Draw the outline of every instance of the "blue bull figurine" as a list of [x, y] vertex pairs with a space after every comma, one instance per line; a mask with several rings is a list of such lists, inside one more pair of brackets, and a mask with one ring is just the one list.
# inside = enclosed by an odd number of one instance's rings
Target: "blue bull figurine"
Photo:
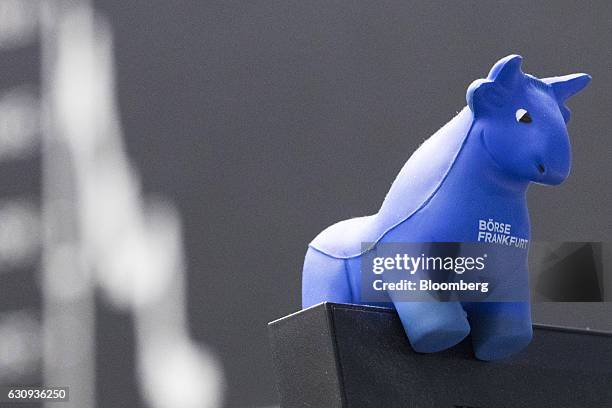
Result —
[[[515, 240], [529, 243], [530, 225], [526, 199], [527, 188], [531, 182], [553, 185], [561, 184], [568, 176], [571, 163], [571, 152], [566, 124], [571, 114], [564, 101], [588, 85], [590, 75], [579, 74], [539, 79], [521, 71], [522, 56], [510, 55], [496, 62], [486, 79], [475, 80], [468, 88], [466, 96], [468, 106], [420, 146], [405, 164], [392, 185], [379, 211], [374, 215], [346, 220], [328, 227], [309, 244], [303, 268], [302, 303], [305, 308], [324, 301], [363, 304], [367, 303], [360, 295], [360, 263], [366, 251], [361, 243], [373, 243], [373, 248], [382, 243], [461, 242], [466, 243], [482, 241], [483, 233], [481, 226], [489, 222], [511, 229]], [[492, 360], [506, 357], [524, 348], [533, 337], [529, 302], [398, 301], [390, 297], [391, 305], [396, 309], [412, 347], [418, 352], [430, 353], [446, 349], [460, 342], [470, 333], [476, 357], [482, 360]], [[527, 252], [526, 248], [518, 261], [511, 262], [513, 271], [499, 271], [520, 278], [528, 287]]]

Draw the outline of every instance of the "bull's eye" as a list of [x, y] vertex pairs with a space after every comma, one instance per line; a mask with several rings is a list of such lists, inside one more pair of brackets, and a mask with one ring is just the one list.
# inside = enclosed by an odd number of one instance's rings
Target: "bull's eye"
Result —
[[516, 111], [515, 115], [517, 122], [526, 123], [531, 123], [532, 119], [528, 111], [522, 108], [521, 108]]

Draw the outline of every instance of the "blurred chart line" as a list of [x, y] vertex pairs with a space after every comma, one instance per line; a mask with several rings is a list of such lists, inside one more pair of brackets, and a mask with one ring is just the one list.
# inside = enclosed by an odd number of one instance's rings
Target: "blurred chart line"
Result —
[[[40, 144], [39, 101], [35, 84], [20, 80], [4, 83], [0, 93], [0, 162], [4, 178], [15, 179], [14, 183], [2, 186], [0, 202], [0, 277], [5, 285], [2, 300], [11, 299], [7, 302], [11, 307], [0, 307], [0, 383], [14, 382], [15, 378], [34, 378], [39, 372], [41, 356], [41, 335], [39, 306], [34, 302], [22, 302], [20, 297], [29, 298], [29, 294], [16, 293], [21, 286], [31, 293], [36, 293], [33, 271], [38, 267], [40, 260], [40, 209], [38, 188], [30, 183], [36, 166], [30, 165], [38, 161]], [[3, 56], [3, 68], [16, 69], [13, 51], [19, 51], [35, 43], [38, 32], [39, 0], [1, 0], [0, 5], [0, 51]], [[24, 285], [15, 285], [21, 277]], [[10, 77], [10, 72], [3, 72], [3, 77]]]
[[0, 20], [3, 24], [0, 24], [0, 50], [21, 47], [35, 41], [38, 28], [38, 17], [39, 7], [38, 0], [2, 0], [0, 3]]
[[38, 120], [36, 120], [39, 116], [38, 97], [26, 86], [20, 86], [4, 92], [0, 95], [0, 160], [8, 160], [16, 158], [30, 157], [34, 151], [38, 146], [40, 130]]
[[[21, 311], [0, 315], [0, 367], [16, 367], [12, 380], [35, 369], [41, 359], [44, 384], [70, 386], [70, 401], [67, 406], [85, 408], [96, 406], [96, 349], [95, 294], [98, 289], [111, 306], [134, 314], [137, 375], [144, 401], [152, 408], [181, 407], [218, 407], [222, 405], [224, 382], [220, 364], [207, 348], [191, 339], [186, 311], [185, 268], [180, 217], [173, 204], [162, 198], [144, 199], [137, 172], [126, 154], [116, 101], [112, 32], [109, 22], [94, 10], [90, 2], [77, 0], [29, 1], [0, 0], [0, 49], [7, 50], [28, 45], [41, 36], [41, 101], [28, 86], [19, 86], [0, 94], [0, 161], [28, 158], [40, 145], [42, 174], [41, 216], [36, 205], [23, 200], [6, 200], [0, 203], [0, 265], [34, 259], [42, 246], [41, 266], [42, 323], [33, 317], [35, 313]], [[11, 351], [19, 349], [30, 358], [11, 359]], [[24, 338], [41, 339], [41, 345], [35, 341], [23, 342]], [[42, 244], [36, 237], [42, 235]]]

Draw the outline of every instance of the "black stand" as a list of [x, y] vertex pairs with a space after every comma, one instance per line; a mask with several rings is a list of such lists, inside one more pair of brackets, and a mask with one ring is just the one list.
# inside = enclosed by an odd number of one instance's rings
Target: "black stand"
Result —
[[534, 325], [534, 339], [528, 348], [511, 358], [496, 362], [484, 362], [474, 359], [469, 339], [449, 350], [433, 354], [418, 354], [411, 349], [396, 313], [391, 309], [328, 303], [324, 303], [269, 323], [269, 328], [278, 380], [281, 408], [307, 407], [312, 408], [345, 408], [370, 407], [379, 408], [408, 407], [431, 408], [564, 407], [612, 407], [612, 333], [585, 331]]

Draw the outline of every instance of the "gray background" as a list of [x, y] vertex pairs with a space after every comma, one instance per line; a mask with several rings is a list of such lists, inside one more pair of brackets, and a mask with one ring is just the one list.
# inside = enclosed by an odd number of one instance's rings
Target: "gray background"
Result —
[[[612, 78], [610, 51], [612, 14], [609, 2], [505, 2], [387, 1], [368, 2], [326, 1], [179, 2], [97, 1], [97, 6], [108, 13], [115, 29], [120, 103], [129, 152], [141, 169], [145, 190], [164, 193], [178, 202], [184, 220], [190, 275], [189, 309], [194, 335], [220, 353], [229, 383], [228, 407], [263, 405], [276, 401], [266, 334], [266, 322], [299, 309], [301, 267], [306, 245], [322, 228], [341, 219], [375, 212], [397, 173], [414, 149], [465, 105], [465, 89], [472, 80], [484, 76], [497, 59], [513, 52], [524, 56], [524, 71], [543, 77], [585, 71], [594, 77], [589, 88], [570, 102], [573, 115], [570, 127], [575, 164], [568, 182], [556, 188], [534, 186], [529, 194], [534, 240], [608, 240], [612, 226], [609, 116]], [[553, 323], [612, 327], [611, 308], [597, 305], [536, 306], [536, 319]]]
[[[570, 101], [573, 116], [569, 125], [574, 155], [573, 175], [560, 187], [533, 186], [529, 193], [534, 241], [609, 241], [612, 217], [610, 186], [612, 138], [608, 129], [612, 95], [612, 67], [609, 43], [612, 39], [612, 6], [607, 2], [557, 2], [335, 1], [196, 1], [94, 0], [95, 7], [107, 15], [114, 31], [119, 106], [129, 155], [140, 172], [145, 193], [159, 193], [177, 202], [183, 221], [189, 276], [188, 308], [192, 335], [212, 348], [222, 361], [227, 382], [226, 407], [268, 406], [277, 402], [265, 323], [300, 308], [300, 274], [307, 243], [321, 230], [335, 221], [376, 212], [397, 172], [415, 149], [465, 105], [465, 90], [471, 81], [485, 75], [496, 60], [513, 52], [524, 56], [524, 71], [543, 77], [585, 71], [594, 77], [588, 89]], [[97, 319], [98, 402], [100, 407], [142, 406], [133, 368], [134, 343], [131, 316], [109, 309], [100, 298]], [[611, 304], [542, 304], [534, 306], [536, 321], [612, 329]], [[13, 74], [16, 79], [32, 70], [36, 62], [25, 59]], [[30, 184], [37, 185], [37, 168]]]

